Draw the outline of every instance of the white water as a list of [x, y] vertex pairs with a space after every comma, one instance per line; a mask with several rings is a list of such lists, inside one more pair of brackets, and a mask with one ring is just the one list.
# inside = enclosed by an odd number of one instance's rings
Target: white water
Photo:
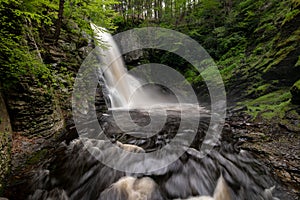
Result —
[[102, 48], [100, 58], [101, 58], [102, 66], [101, 72], [107, 89], [109, 94], [107, 95], [109, 96], [111, 109], [122, 108], [137, 108], [154, 107], [157, 105], [168, 104], [174, 102], [174, 98], [170, 98], [165, 95], [160, 94], [157, 89], [149, 88], [142, 87], [143, 83], [139, 80], [133, 76], [129, 74], [127, 70], [120, 52], [117, 45], [114, 40], [111, 34], [108, 33], [104, 28], [98, 27], [92, 23], [91, 26], [96, 36], [95, 37], [100, 43], [104, 43], [106, 47]]
[[117, 46], [112, 37], [106, 30], [95, 25], [91, 24], [92, 28], [96, 35], [96, 39], [104, 43], [107, 47], [102, 49], [102, 55], [100, 55], [101, 61], [103, 62], [102, 71], [105, 83], [109, 93], [109, 97], [111, 101], [111, 108], [120, 107], [126, 107], [130, 105], [130, 96], [140, 85], [139, 81], [134, 78], [128, 74], [126, 69], [122, 58]]

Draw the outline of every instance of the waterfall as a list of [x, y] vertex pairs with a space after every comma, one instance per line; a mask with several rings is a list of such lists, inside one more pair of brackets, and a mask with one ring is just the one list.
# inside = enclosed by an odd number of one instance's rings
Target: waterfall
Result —
[[140, 81], [128, 73], [121, 54], [111, 34], [108, 33], [104, 28], [98, 27], [92, 23], [91, 26], [95, 33], [95, 37], [99, 42], [104, 43], [105, 47], [100, 50], [101, 54], [99, 55], [102, 63], [101, 64], [102, 67], [101, 71], [104, 82], [109, 94], [108, 94], [111, 104], [111, 108], [126, 107], [134, 107], [138, 105], [142, 99], [145, 99], [145, 94], [142, 90], [142, 85]]
[[[112, 37], [106, 30], [95, 25], [91, 24], [93, 29], [96, 34], [96, 39], [104, 43], [108, 47], [103, 48], [100, 57], [103, 65], [108, 66], [105, 68], [101, 68], [101, 72], [103, 75], [104, 81], [109, 93], [109, 97], [111, 102], [111, 107], [115, 108], [116, 107], [125, 107], [129, 105], [130, 95], [135, 89], [133, 86], [135, 85], [140, 86], [139, 82], [135, 79], [129, 76], [125, 67], [124, 62], [118, 49], [117, 46]], [[130, 84], [130, 80], [134, 82], [134, 84]]]
[[109, 97], [111, 109], [120, 108], [139, 108], [152, 107], [156, 105], [168, 104], [173, 103], [178, 101], [174, 97], [169, 94], [163, 94], [160, 89], [153, 87], [151, 88], [147, 87], [143, 87], [147, 85], [146, 84], [129, 73], [126, 67], [123, 59], [118, 47], [111, 34], [105, 29], [101, 27], [96, 26], [95, 24], [90, 24], [95, 34], [95, 39], [101, 44], [105, 45], [99, 49], [100, 54], [98, 55], [101, 61], [101, 69], [99, 73], [102, 78], [104, 82], [104, 86], [108, 92], [107, 96]]

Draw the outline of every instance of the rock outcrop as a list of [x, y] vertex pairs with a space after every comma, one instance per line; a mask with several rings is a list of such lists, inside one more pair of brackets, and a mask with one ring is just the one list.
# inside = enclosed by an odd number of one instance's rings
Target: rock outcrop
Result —
[[[4, 192], [7, 197], [11, 197], [11, 193], [18, 193], [12, 185], [17, 184], [26, 187], [26, 185], [22, 185], [27, 178], [28, 173], [45, 159], [53, 147], [62, 141], [70, 137], [71, 131], [66, 131], [72, 118], [71, 107], [71, 100], [73, 85], [78, 70], [81, 64], [93, 47], [87, 36], [70, 25], [65, 25], [61, 34], [57, 42], [53, 40], [52, 35], [55, 30], [50, 28], [46, 34], [38, 36], [38, 44], [42, 61], [41, 65], [47, 66], [46, 75], [50, 78], [36, 77], [29, 74], [23, 77], [12, 87], [3, 89], [3, 97], [5, 97], [7, 108], [11, 120], [12, 130], [10, 129], [9, 135], [14, 137], [12, 141], [8, 139], [7, 135], [3, 135], [0, 128], [0, 164], [1, 168], [0, 173], [0, 184], [3, 183], [2, 178], [9, 167], [7, 162], [11, 162], [10, 172], [10, 176]], [[5, 153], [11, 151], [11, 158]], [[8, 114], [2, 119], [8, 119]], [[2, 106], [0, 116], [2, 118]]]
[[19, 83], [15, 89], [11, 89], [7, 95], [7, 102], [9, 111], [12, 121], [13, 130], [17, 132], [22, 132], [23, 135], [32, 136], [36, 135], [43, 136], [48, 136], [52, 134], [63, 127], [63, 120], [61, 112], [59, 106], [54, 97], [54, 94], [46, 87], [41, 87], [35, 82], [32, 79], [28, 78]]
[[11, 157], [10, 152], [11, 148], [12, 136], [12, 131], [11, 127], [10, 120], [6, 107], [5, 102], [3, 98], [1, 92], [0, 94], [0, 195], [3, 188], [3, 182], [5, 182], [5, 177], [9, 171], [10, 167], [10, 163]]

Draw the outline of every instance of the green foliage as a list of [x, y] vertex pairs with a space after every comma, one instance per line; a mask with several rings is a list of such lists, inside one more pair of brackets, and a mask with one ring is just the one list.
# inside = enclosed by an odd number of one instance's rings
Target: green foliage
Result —
[[[13, 0], [0, 0], [0, 21], [1, 27], [0, 34], [0, 58], [1, 64], [0, 69], [1, 75], [0, 80], [3, 87], [11, 87], [24, 76], [30, 76], [37, 80], [42, 85], [55, 81], [49, 66], [44, 64], [41, 55], [43, 39], [45, 30], [49, 32], [48, 35], [54, 35], [48, 30], [55, 29], [58, 17], [58, 12], [60, 0], [25, 0], [21, 1]], [[90, 28], [90, 21], [109, 29], [114, 29], [112, 20], [116, 13], [111, 9], [113, 4], [118, 2], [111, 0], [106, 1], [98, 0], [65, 0], [63, 18], [65, 24], [76, 24], [77, 28], [72, 28], [72, 30], [82, 30], [91, 33]], [[29, 44], [29, 42], [34, 44]]]
[[92, 34], [92, 32], [90, 28], [90, 22], [91, 22], [99, 26], [104, 27], [108, 29], [114, 29], [116, 28], [113, 23], [113, 20], [116, 16], [116, 20], [120, 20], [120, 18], [117, 18], [116, 12], [112, 9], [112, 6], [117, 4], [120, 2], [113, 0], [104, 0], [106, 1], [100, 0], [67, 0], [65, 4], [65, 15], [66, 19], [74, 21], [78, 26], [81, 29], [85, 31], [90, 34]]
[[[8, 87], [13, 86], [16, 81], [18, 81], [21, 76], [26, 75], [40, 76], [46, 72], [48, 72], [46, 66], [42, 64], [34, 54], [29, 51], [29, 47], [27, 46], [22, 34], [24, 27], [20, 26], [24, 16], [20, 16], [18, 10], [19, 12], [22, 4], [12, 0], [0, 1], [0, 13], [1, 17], [0, 22], [4, 28], [0, 30], [0, 49], [1, 53], [0, 58], [1, 64], [0, 68], [1, 74], [0, 80], [3, 84], [3, 87]], [[35, 17], [35, 15], [26, 15], [26, 17]]]
[[58, 4], [58, 0], [50, 1], [52, 0], [25, 0], [20, 3], [19, 8], [14, 10], [14, 12], [17, 16], [21, 16], [31, 21], [35, 21], [39, 24], [45, 24], [50, 25], [53, 23], [52, 19], [56, 19], [57, 15]]

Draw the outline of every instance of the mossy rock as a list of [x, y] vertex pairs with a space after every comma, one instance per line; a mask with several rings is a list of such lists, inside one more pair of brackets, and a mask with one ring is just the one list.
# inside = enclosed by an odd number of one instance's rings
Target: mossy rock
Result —
[[300, 80], [299, 80], [291, 87], [290, 91], [292, 95], [292, 103], [295, 104], [300, 105]]
[[252, 116], [253, 116], [253, 119], [263, 119], [269, 121], [271, 121], [277, 119], [281, 120], [280, 119], [284, 118], [286, 110], [289, 108], [291, 95], [289, 91], [286, 89], [281, 89], [267, 94], [252, 100], [247, 101], [242, 103], [242, 104], [246, 106], [248, 110], [247, 113]]
[[39, 164], [37, 163], [41, 162], [41, 159], [42, 161], [44, 157], [45, 158], [48, 152], [48, 150], [47, 149], [43, 149], [39, 151], [38, 151], [29, 158], [26, 163], [30, 165]]

